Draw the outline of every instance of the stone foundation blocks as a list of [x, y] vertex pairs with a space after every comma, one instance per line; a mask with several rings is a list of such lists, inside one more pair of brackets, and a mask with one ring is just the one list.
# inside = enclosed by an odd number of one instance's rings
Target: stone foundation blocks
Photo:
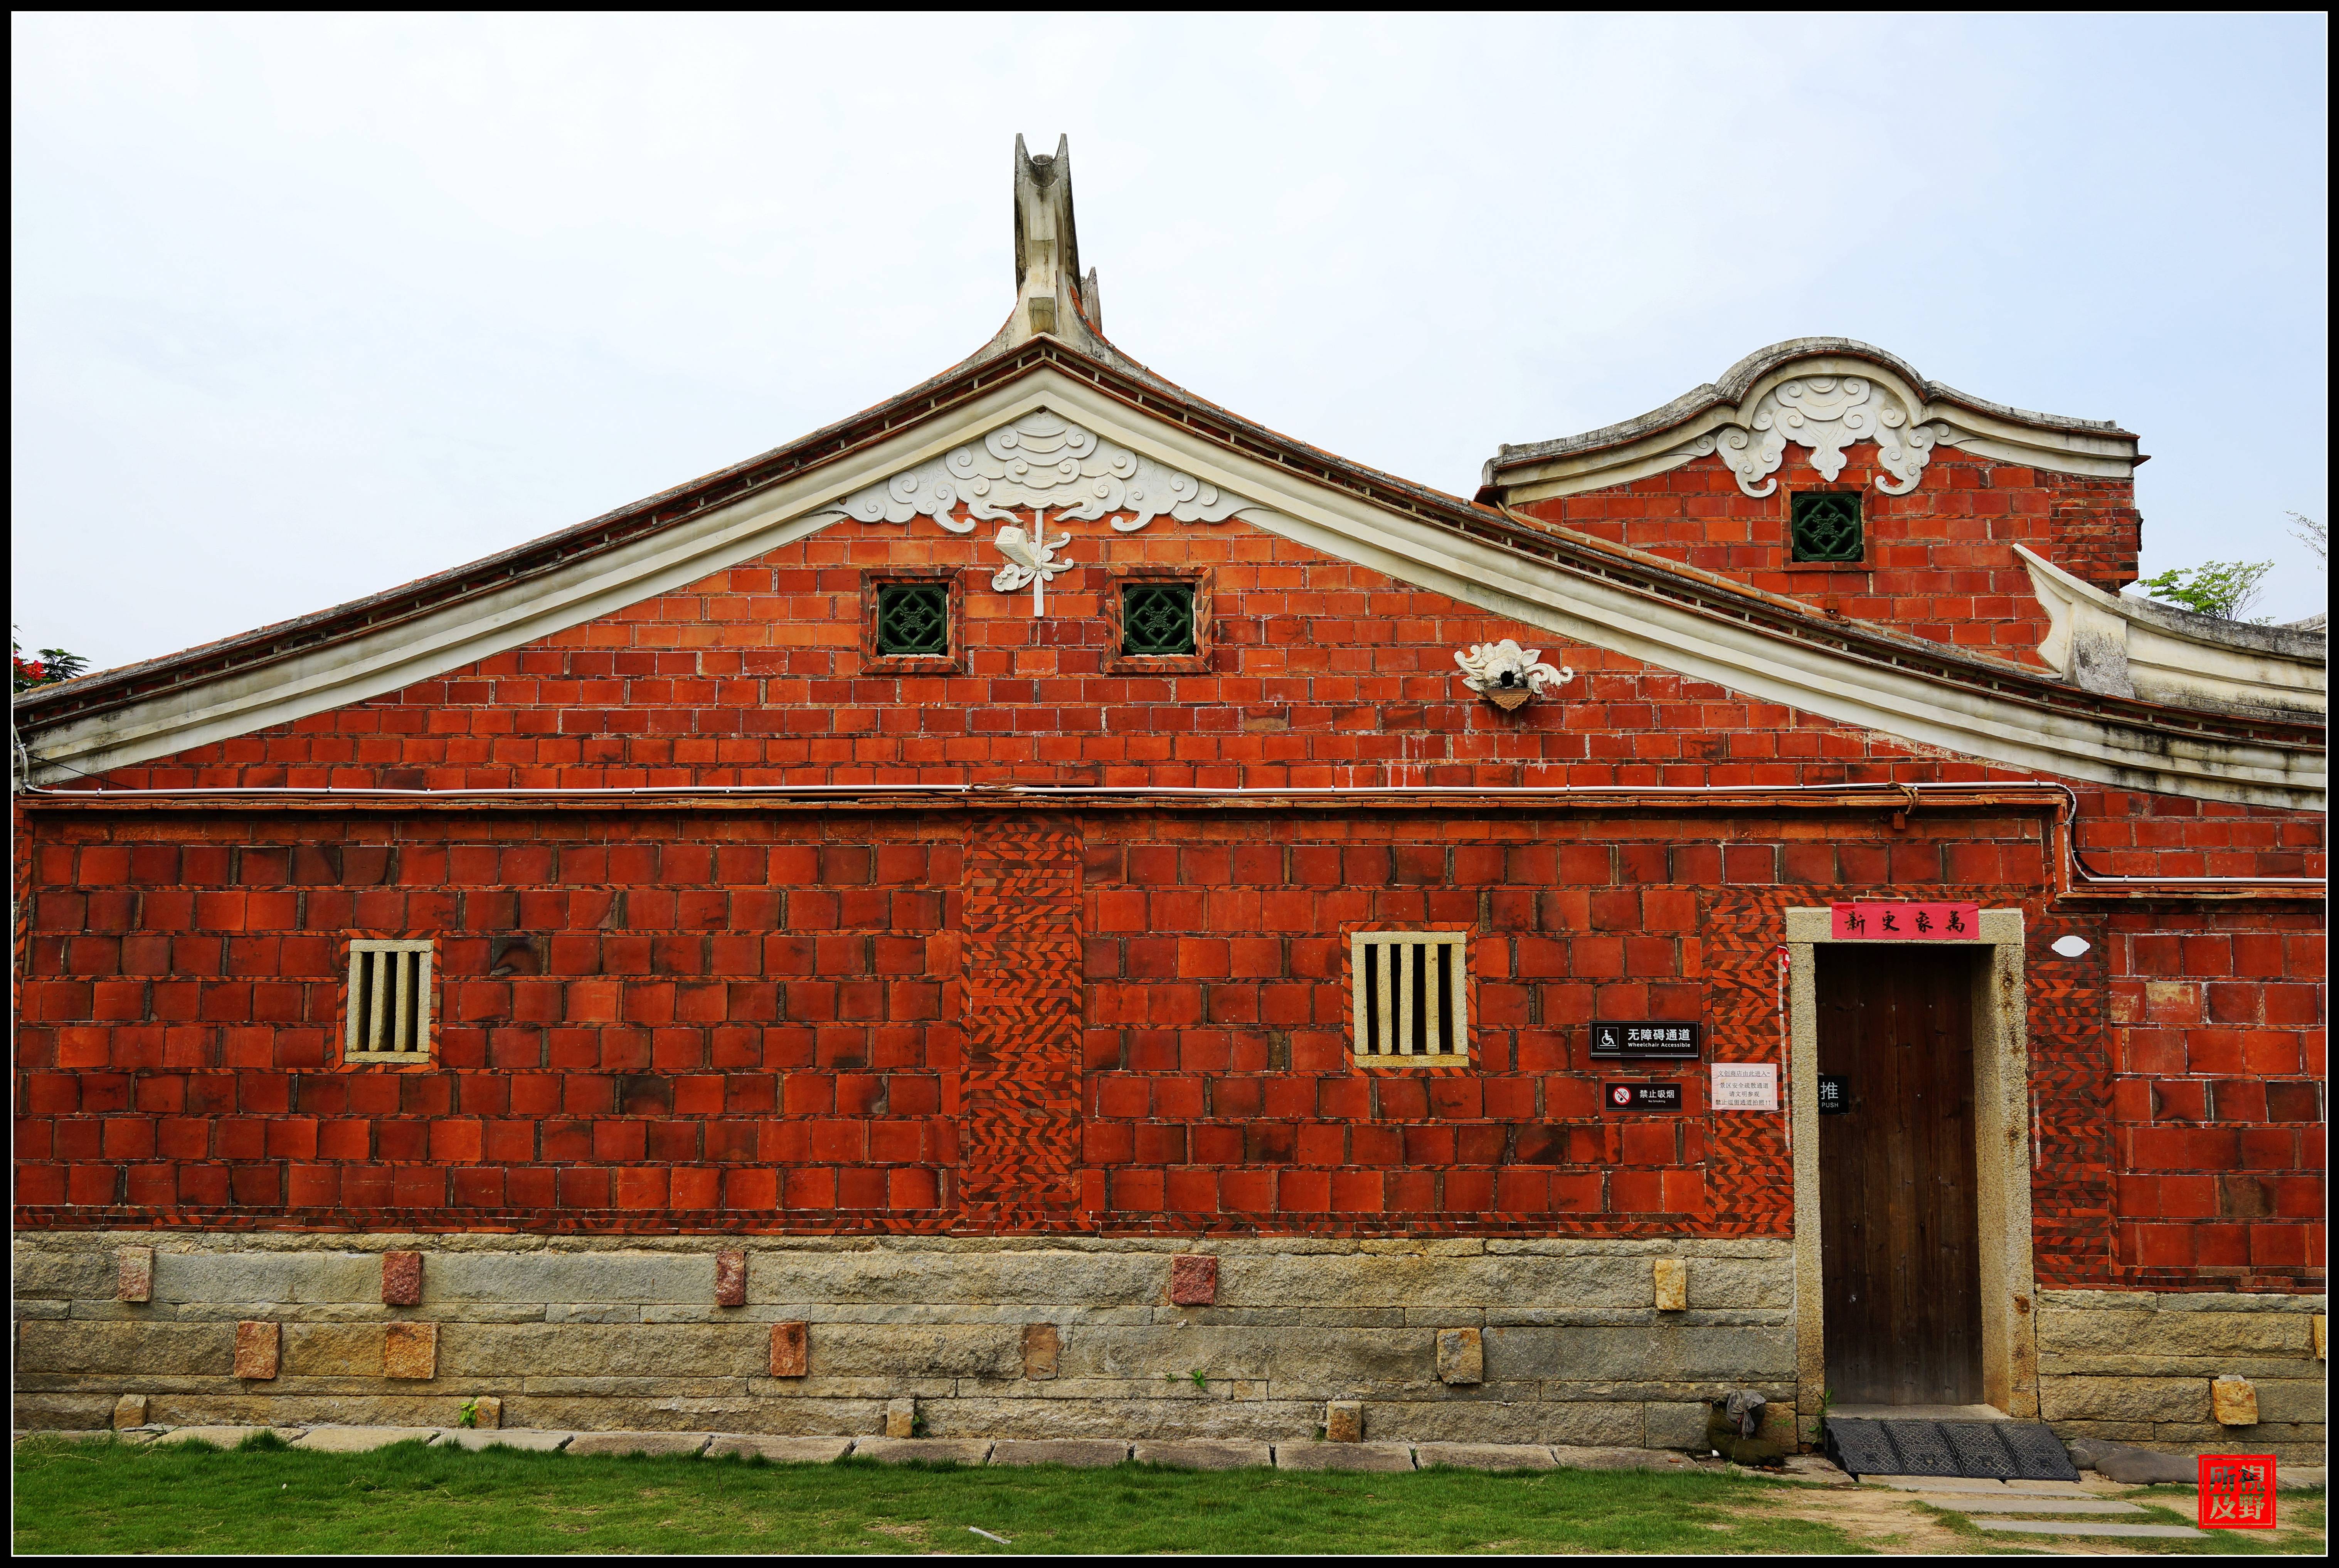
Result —
[[1326, 1444], [1279, 1444], [1275, 1446], [1278, 1469], [1380, 1473], [1412, 1472], [1415, 1467], [1412, 1448], [1403, 1444], [1355, 1444], [1340, 1446]]
[[391, 1250], [381, 1255], [380, 1298], [385, 1305], [398, 1307], [415, 1307], [420, 1304], [422, 1292], [423, 1257], [421, 1252]]
[[469, 1429], [481, 1430], [492, 1430], [501, 1427], [503, 1412], [503, 1400], [498, 1396], [479, 1395], [466, 1403], [473, 1419]]
[[1057, 1464], [1071, 1467], [1111, 1467], [1128, 1459], [1130, 1444], [1118, 1439], [1014, 1439], [1000, 1441], [993, 1445], [989, 1463], [994, 1465], [1012, 1466]]
[[717, 1252], [716, 1273], [716, 1305], [719, 1307], [740, 1307], [745, 1304], [747, 1281], [747, 1257], [744, 1251], [727, 1249]]
[[396, 1322], [386, 1326], [382, 1372], [385, 1378], [407, 1380], [430, 1380], [436, 1377], [439, 1324], [427, 1322]]
[[711, 1442], [712, 1433], [640, 1431], [580, 1433], [570, 1441], [565, 1452], [571, 1455], [696, 1455]]
[[769, 1375], [775, 1378], [803, 1378], [808, 1375], [808, 1325], [801, 1321], [774, 1323], [770, 1330]]
[[2260, 1418], [2256, 1390], [2247, 1379], [2227, 1374], [2214, 1379], [2211, 1384], [2212, 1415], [2219, 1426], [2246, 1426], [2257, 1425]]
[[237, 1323], [234, 1348], [232, 1376], [243, 1380], [271, 1380], [278, 1376], [281, 1353], [281, 1327], [277, 1323], [246, 1320]]
[[1219, 1260], [1214, 1255], [1176, 1255], [1171, 1261], [1170, 1297], [1171, 1304], [1177, 1306], [1214, 1306], [1218, 1287]]
[[117, 1274], [116, 1300], [129, 1303], [146, 1303], [152, 1300], [153, 1248], [142, 1247], [129, 1247], [117, 1249]]
[[1363, 1404], [1359, 1401], [1329, 1401], [1326, 1406], [1325, 1440], [1330, 1443], [1356, 1443], [1362, 1441], [1364, 1429]]
[[1021, 1342], [1024, 1378], [1035, 1380], [1053, 1379], [1057, 1376], [1061, 1338], [1058, 1327], [1051, 1324], [1032, 1324], [1023, 1326]]
[[897, 1398], [887, 1401], [884, 1412], [884, 1437], [904, 1442], [914, 1437], [917, 1420], [915, 1398]]
[[1687, 1265], [1684, 1259], [1657, 1258], [1653, 1263], [1654, 1308], [1659, 1311], [1685, 1311], [1688, 1306]]
[[1439, 1381], [1449, 1386], [1476, 1386], [1484, 1381], [1484, 1354], [1482, 1331], [1475, 1328], [1439, 1329], [1436, 1341], [1436, 1364]]
[[123, 1395], [116, 1401], [112, 1418], [112, 1425], [116, 1431], [144, 1426], [148, 1420], [148, 1397], [143, 1395]]

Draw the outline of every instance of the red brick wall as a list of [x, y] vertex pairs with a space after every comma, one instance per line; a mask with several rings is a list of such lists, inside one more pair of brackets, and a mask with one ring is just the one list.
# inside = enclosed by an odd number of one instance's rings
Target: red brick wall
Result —
[[[2038, 814], [1939, 811], [1884, 835], [1864, 812], [1758, 818], [1390, 813], [1258, 823], [1230, 813], [1095, 813], [1056, 820], [1082, 847], [1078, 940], [1019, 979], [1080, 995], [1083, 1027], [1061, 1047], [1079, 1102], [1039, 1150], [1077, 1176], [1078, 1205], [1016, 1228], [1786, 1234], [1789, 1158], [1777, 1119], [1709, 1112], [1700, 1068], [1684, 1070], [1686, 1114], [1620, 1116], [1602, 1109], [1585, 1026], [1594, 1018], [1703, 1018], [1712, 1060], [1778, 1060], [1775, 952], [1782, 904], [1926, 891], [2024, 908], [2030, 934], [2031, 1047], [2047, 1153], [2036, 1179], [2040, 1277], [2052, 1284], [2304, 1281], [2319, 1267], [2321, 973], [2312, 918], [2221, 912], [2203, 935], [2158, 935], [2171, 915], [2074, 916], [2050, 905]], [[967, 968], [960, 954], [964, 834], [983, 814], [668, 812], [183, 814], [32, 811], [32, 924], [18, 1045], [20, 1222], [963, 1229]], [[1339, 932], [1362, 922], [1474, 928], [1473, 1069], [1429, 1076], [1356, 1070], [1347, 1062]], [[441, 932], [439, 1060], [422, 1070], [339, 1066], [340, 938], [350, 928]], [[2076, 964], [2046, 945], [2075, 931], [2097, 945]]]
[[2147, 1279], [2180, 1279], [2204, 1274], [2244, 1275], [2324, 1267], [2325, 1136], [2324, 942], [2321, 921], [2305, 912], [2279, 919], [2207, 909], [2162, 910], [2117, 915], [2111, 922], [2115, 1132], [2120, 1255]]
[[[1917, 489], [1900, 497], [1875, 488], [1875, 447], [1855, 445], [1840, 477], [1831, 483], [1791, 443], [1772, 496], [1748, 498], [1720, 457], [1709, 457], [1630, 484], [1526, 505], [1522, 511], [1807, 603], [1819, 609], [2043, 668], [2035, 650], [2049, 626], [2011, 546], [2019, 543], [2096, 586], [2115, 593], [2136, 579], [2141, 526], [2130, 480], [2088, 478], [2012, 466], [1945, 447], [1936, 449]], [[1789, 497], [1801, 489], [1854, 489], [1862, 495], [1868, 558], [1855, 567], [1792, 563], [1789, 543]]]

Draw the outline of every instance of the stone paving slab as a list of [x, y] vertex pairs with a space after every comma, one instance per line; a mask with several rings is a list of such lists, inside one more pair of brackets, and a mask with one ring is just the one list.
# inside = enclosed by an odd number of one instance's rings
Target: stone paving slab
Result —
[[576, 1435], [573, 1432], [529, 1429], [476, 1429], [451, 1428], [440, 1430], [434, 1447], [456, 1447], [476, 1452], [497, 1446], [532, 1452], [549, 1452], [558, 1450]]
[[202, 1441], [224, 1449], [234, 1449], [247, 1437], [256, 1433], [272, 1431], [289, 1444], [299, 1438], [306, 1429], [300, 1427], [275, 1427], [236, 1425], [179, 1426], [155, 1438], [156, 1443], [170, 1444]]
[[1978, 1513], [2012, 1513], [2028, 1515], [2048, 1514], [2141, 1514], [2143, 1510], [2130, 1504], [2113, 1499], [1978, 1497], [1968, 1494], [1952, 1496], [1927, 1497], [1920, 1495], [1918, 1500], [1944, 1510], [1970, 1514]]
[[122, 1430], [107, 1429], [85, 1429], [64, 1430], [43, 1429], [18, 1431], [14, 1434], [14, 1442], [19, 1444], [34, 1439], [92, 1442], [114, 1439], [128, 1443], [142, 1444], [153, 1441], [157, 1435], [154, 1432], [133, 1428]]
[[1130, 1445], [1126, 1441], [1096, 1439], [1021, 1440], [1000, 1440], [993, 1445], [989, 1461], [990, 1464], [1012, 1466], [1053, 1464], [1079, 1467], [1111, 1467], [1129, 1458]]
[[620, 1431], [577, 1434], [563, 1451], [571, 1455], [696, 1455], [709, 1445], [714, 1434], [704, 1432]]
[[979, 1465], [984, 1464], [993, 1445], [991, 1439], [934, 1439], [865, 1437], [854, 1441], [854, 1455], [890, 1463], [926, 1462]]
[[1985, 1530], [2043, 1535], [2170, 1539], [2206, 1539], [2205, 1532], [2184, 1526], [2124, 1524], [2113, 1522], [2066, 1522], [1992, 1518], [1974, 1518], [1969, 1522]]
[[1415, 1467], [1410, 1445], [1398, 1444], [1347, 1443], [1321, 1442], [1275, 1445], [1277, 1468], [1298, 1471], [1332, 1471], [1381, 1473], [1411, 1472]]
[[807, 1464], [829, 1464], [844, 1456], [854, 1445], [850, 1437], [799, 1437], [751, 1435], [718, 1435], [706, 1450], [706, 1457], [716, 1457], [732, 1455], [757, 1456], [777, 1463]]
[[1479, 1470], [1551, 1469], [1556, 1465], [1547, 1446], [1538, 1445], [1454, 1443], [1421, 1443], [1416, 1449], [1419, 1468], [1427, 1469], [1437, 1466]]
[[1274, 1455], [1268, 1443], [1252, 1441], [1198, 1439], [1194, 1440], [1137, 1442], [1133, 1446], [1133, 1456], [1137, 1463], [1161, 1465], [1165, 1467], [1207, 1471], [1271, 1467]]
[[429, 1443], [437, 1435], [438, 1429], [429, 1427], [353, 1426], [346, 1427], [324, 1426], [311, 1428], [291, 1445], [294, 1448], [308, 1451], [343, 1453], [369, 1453], [400, 1442]]
[[1558, 1466], [1571, 1469], [1612, 1470], [1637, 1469], [1687, 1472], [1697, 1468], [1687, 1455], [1664, 1450], [1582, 1446], [1556, 1445], [1550, 1450]]

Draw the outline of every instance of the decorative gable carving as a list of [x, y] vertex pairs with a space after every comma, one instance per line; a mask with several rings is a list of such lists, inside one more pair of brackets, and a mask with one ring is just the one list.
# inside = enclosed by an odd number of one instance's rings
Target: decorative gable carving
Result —
[[[969, 444], [854, 493], [842, 504], [847, 515], [865, 522], [907, 523], [923, 514], [954, 534], [972, 533], [976, 519], [1021, 522], [1021, 510], [1053, 511], [1057, 521], [1113, 518], [1112, 528], [1121, 533], [1139, 531], [1162, 515], [1181, 522], [1219, 523], [1250, 503], [1220, 492], [1215, 486], [1120, 447], [1045, 409], [1036, 409]], [[962, 500], [971, 517], [962, 520], [952, 516]]]
[[1810, 452], [1811, 465], [1831, 483], [1838, 478], [1847, 461], [1846, 447], [1869, 440], [1878, 447], [1876, 487], [1886, 494], [1900, 495], [1917, 488], [1935, 442], [1950, 433], [1949, 425], [1923, 423], [1924, 414], [1890, 384], [1870, 377], [1826, 375], [1796, 377], [1765, 392], [1733, 423], [1701, 439], [1706, 450], [1718, 451], [1745, 494], [1760, 498], [1774, 494], [1786, 445], [1791, 441]]

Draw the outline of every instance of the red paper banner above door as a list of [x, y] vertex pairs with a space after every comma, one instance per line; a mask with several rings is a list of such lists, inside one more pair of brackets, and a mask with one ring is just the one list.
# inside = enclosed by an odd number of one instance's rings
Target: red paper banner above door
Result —
[[1835, 940], [1978, 941], [1979, 905], [1969, 902], [1857, 902], [1831, 904], [1831, 936]]

